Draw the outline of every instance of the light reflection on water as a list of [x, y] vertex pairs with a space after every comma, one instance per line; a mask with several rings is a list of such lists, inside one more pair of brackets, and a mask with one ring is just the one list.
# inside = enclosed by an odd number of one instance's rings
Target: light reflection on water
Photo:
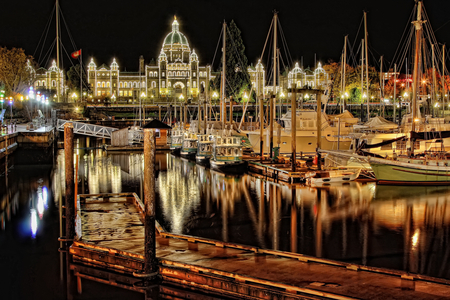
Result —
[[[373, 266], [398, 269], [440, 277], [450, 278], [450, 249], [449, 245], [450, 211], [450, 187], [388, 186], [378, 186], [374, 183], [353, 182], [343, 185], [334, 185], [318, 188], [299, 186], [292, 188], [285, 185], [265, 181], [248, 175], [238, 176], [226, 176], [169, 154], [157, 154], [157, 220], [167, 231], [260, 247], [301, 253], [308, 255]], [[142, 154], [111, 154], [96, 149], [80, 155], [79, 192], [136, 192], [142, 199]]]

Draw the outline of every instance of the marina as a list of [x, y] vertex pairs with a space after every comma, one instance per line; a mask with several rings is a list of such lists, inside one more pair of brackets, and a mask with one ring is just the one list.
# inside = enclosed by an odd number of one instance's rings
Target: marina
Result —
[[[405, 31], [393, 57], [379, 56], [368, 30], [373, 28], [365, 9], [355, 36], [345, 35], [340, 57], [327, 58], [304, 36], [320, 27], [292, 27], [292, 20], [308, 20], [298, 16], [280, 21], [280, 12], [274, 8], [265, 41], [259, 23], [266, 15], [245, 19], [255, 24], [252, 35], [265, 44], [260, 53], [247, 60], [246, 51], [262, 46], [255, 42], [247, 45], [248, 31], [243, 34], [234, 19], [214, 24], [180, 8], [181, 15], [145, 18], [152, 31], [161, 31], [156, 24], [165, 23], [166, 36], [161, 35], [153, 59], [139, 55], [138, 70], [129, 71], [118, 48], [126, 42], [132, 52], [134, 43], [121, 38], [108, 62], [97, 56], [100, 51], [76, 46], [60, 7], [58, 0], [39, 43], [43, 49], [52, 26], [57, 30], [51, 51], [39, 50], [32, 57], [19, 48], [0, 47], [0, 264], [4, 270], [0, 283], [0, 299], [250, 299], [450, 299], [450, 109], [446, 46], [434, 36], [448, 22], [433, 29], [423, 0], [397, 8], [399, 18], [412, 7]], [[291, 39], [315, 50], [313, 61], [289, 50]], [[206, 48], [193, 48], [212, 37], [218, 41], [214, 55]], [[195, 26], [202, 23], [202, 34], [188, 39]], [[341, 43], [327, 35], [327, 49]], [[385, 31], [381, 45], [392, 44]], [[236, 14], [245, 8], [243, 4], [232, 7]], [[150, 34], [145, 38], [153, 44], [159, 40]], [[73, 51], [61, 41], [70, 38]], [[227, 3], [214, 9], [226, 12]], [[206, 16], [217, 21], [211, 9]], [[126, 6], [120, 12], [126, 17]]]

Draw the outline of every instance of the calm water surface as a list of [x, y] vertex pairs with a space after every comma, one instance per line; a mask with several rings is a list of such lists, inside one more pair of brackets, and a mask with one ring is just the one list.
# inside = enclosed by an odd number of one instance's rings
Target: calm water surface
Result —
[[[319, 188], [300, 186], [293, 188], [248, 176], [226, 176], [169, 154], [158, 154], [156, 158], [157, 178], [157, 220], [167, 231], [236, 243], [298, 253], [365, 265], [402, 270], [450, 279], [450, 187], [394, 187], [355, 182]], [[0, 264], [3, 270], [0, 285], [0, 299], [20, 299], [32, 297], [36, 299], [63, 299], [67, 297], [60, 271], [58, 206], [64, 191], [64, 152], [58, 151], [53, 158], [53, 164], [27, 165], [17, 162], [20, 152], [8, 157], [8, 173], [5, 177], [5, 165], [1, 165], [0, 204]], [[79, 166], [78, 179], [78, 193], [135, 192], [141, 197], [143, 191], [142, 154], [115, 154], [98, 149], [89, 148], [89, 141], [77, 140]], [[142, 295], [83, 281], [83, 294], [75, 299], [103, 299], [124, 297], [142, 299]]]

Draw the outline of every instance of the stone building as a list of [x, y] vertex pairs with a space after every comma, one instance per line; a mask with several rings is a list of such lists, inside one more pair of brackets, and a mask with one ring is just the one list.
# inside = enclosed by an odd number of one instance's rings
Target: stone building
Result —
[[134, 103], [140, 99], [144, 101], [180, 101], [190, 99], [197, 99], [200, 93], [205, 90], [211, 77], [211, 70], [210, 66], [200, 66], [199, 59], [194, 49], [191, 50], [188, 40], [184, 34], [179, 30], [179, 24], [175, 16], [172, 26], [172, 30], [165, 38], [159, 55], [155, 63], [145, 65], [143, 56], [140, 57], [138, 72], [128, 72], [120, 71], [115, 58], [109, 67], [104, 64], [98, 67], [93, 58], [88, 65], [88, 80], [94, 97], [107, 97], [111, 99], [113, 103], [118, 100], [121, 103]]

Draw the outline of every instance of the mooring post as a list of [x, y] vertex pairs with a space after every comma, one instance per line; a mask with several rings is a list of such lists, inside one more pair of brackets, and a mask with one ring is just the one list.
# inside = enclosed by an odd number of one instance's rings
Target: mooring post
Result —
[[[65, 183], [66, 187], [65, 192], [65, 217], [66, 231], [65, 235], [66, 249], [66, 261], [67, 283], [67, 291], [68, 299], [72, 299], [72, 295], [75, 288], [75, 284], [73, 276], [71, 272], [70, 265], [71, 261], [69, 253], [69, 249], [75, 237], [75, 200], [74, 193], [75, 189], [74, 174], [74, 166], [73, 147], [74, 143], [73, 138], [73, 123], [67, 122], [64, 126], [64, 140], [65, 162]], [[81, 280], [78, 280], [78, 291], [81, 292]]]
[[155, 148], [155, 132], [151, 129], [144, 129], [144, 197], [145, 215], [144, 219], [145, 231], [145, 244], [144, 267], [144, 273], [150, 277], [153, 277], [157, 275], [158, 268], [156, 258], [156, 244], [155, 221]]
[[[65, 162], [65, 180], [66, 186], [65, 197], [65, 201], [66, 231], [66, 240], [72, 241], [75, 236], [75, 201], [74, 192], [75, 188], [74, 175], [74, 168], [73, 145], [74, 145], [73, 138], [73, 123], [67, 122], [64, 126], [64, 140]], [[72, 242], [68, 242], [68, 246], [70, 246]]]

